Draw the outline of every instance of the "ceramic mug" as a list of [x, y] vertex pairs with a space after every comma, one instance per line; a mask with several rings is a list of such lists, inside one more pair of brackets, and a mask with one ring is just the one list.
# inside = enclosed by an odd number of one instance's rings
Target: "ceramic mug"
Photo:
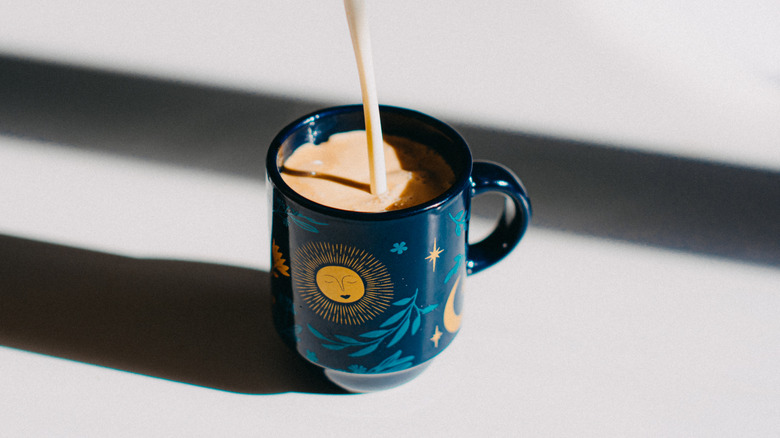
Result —
[[[530, 201], [520, 180], [507, 167], [491, 162], [473, 161], [467, 144], [453, 128], [432, 117], [409, 109], [381, 106], [380, 110], [383, 133], [406, 138], [435, 149], [451, 167], [455, 175], [455, 183], [444, 193], [428, 202], [401, 210], [372, 213], [341, 210], [318, 204], [293, 191], [282, 179], [280, 171], [285, 160], [302, 144], [324, 142], [334, 133], [365, 129], [362, 104], [324, 109], [298, 119], [280, 131], [271, 144], [266, 161], [271, 217], [273, 320], [278, 333], [287, 344], [307, 360], [323, 368], [326, 376], [337, 385], [354, 392], [365, 392], [389, 388], [411, 380], [426, 368], [430, 361], [450, 344], [460, 328], [464, 285], [467, 277], [492, 265], [508, 254], [523, 236], [531, 216]], [[494, 230], [482, 241], [469, 245], [468, 238], [471, 198], [485, 192], [499, 192], [509, 200]], [[336, 278], [338, 284], [325, 284], [317, 279]]]

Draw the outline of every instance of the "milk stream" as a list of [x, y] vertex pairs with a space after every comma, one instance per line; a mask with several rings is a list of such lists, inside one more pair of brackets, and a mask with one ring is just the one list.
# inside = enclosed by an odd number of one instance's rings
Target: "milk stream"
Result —
[[374, 73], [369, 30], [367, 18], [365, 0], [344, 0], [345, 9], [359, 74], [364, 113], [366, 124], [367, 142], [370, 172], [370, 189], [372, 194], [377, 196], [387, 192], [387, 182], [385, 160], [383, 150], [382, 133]]

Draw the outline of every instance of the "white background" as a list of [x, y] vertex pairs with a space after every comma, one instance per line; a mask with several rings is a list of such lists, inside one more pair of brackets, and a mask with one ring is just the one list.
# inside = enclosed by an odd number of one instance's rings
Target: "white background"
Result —
[[[740, 1], [575, 1], [571, 0], [478, 2], [461, 0], [402, 0], [369, 2], [379, 99], [383, 103], [412, 107], [445, 118], [503, 128], [589, 140], [780, 170], [780, 25], [780, 3], [773, 0]], [[360, 101], [357, 74], [342, 5], [340, 0], [249, 1], [245, 0], [85, 1], [73, 2], [21, 0], [0, 2], [0, 53], [15, 54], [239, 88], [243, 90], [352, 103]]]

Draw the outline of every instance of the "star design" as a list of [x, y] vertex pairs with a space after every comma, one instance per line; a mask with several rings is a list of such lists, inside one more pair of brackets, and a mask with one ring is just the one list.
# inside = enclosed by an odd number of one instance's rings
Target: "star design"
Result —
[[440, 257], [441, 252], [443, 252], [443, 249], [437, 247], [436, 243], [436, 239], [434, 239], [433, 248], [429, 255], [429, 256], [425, 259], [431, 261], [433, 264], [433, 270], [431, 271], [435, 272], [436, 260], [436, 259]]
[[438, 348], [438, 344], [441, 337], [443, 333], [440, 331], [438, 325], [435, 327], [435, 331], [433, 335], [430, 339], [434, 344], [435, 348]]

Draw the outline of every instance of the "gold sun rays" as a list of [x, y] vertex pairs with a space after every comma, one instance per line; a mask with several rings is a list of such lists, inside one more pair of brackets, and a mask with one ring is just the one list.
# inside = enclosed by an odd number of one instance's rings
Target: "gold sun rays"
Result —
[[[339, 244], [332, 244], [324, 242], [314, 242], [301, 247], [296, 253], [291, 265], [294, 282], [297, 290], [303, 300], [318, 315], [330, 321], [341, 324], [358, 325], [370, 320], [383, 312], [391, 304], [393, 293], [393, 285], [386, 267], [370, 254], [357, 248]], [[335, 266], [348, 268], [344, 271], [352, 271], [361, 279], [364, 292], [361, 298], [354, 302], [329, 298], [319, 287], [317, 281], [317, 274], [321, 269]]]

